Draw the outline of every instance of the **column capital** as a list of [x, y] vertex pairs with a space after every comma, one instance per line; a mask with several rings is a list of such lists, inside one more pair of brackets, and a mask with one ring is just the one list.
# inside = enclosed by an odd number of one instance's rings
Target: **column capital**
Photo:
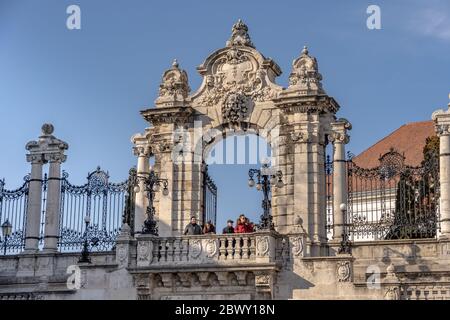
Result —
[[138, 157], [150, 157], [152, 153], [151, 147], [147, 145], [137, 145], [133, 147], [133, 154]]
[[[435, 129], [438, 136], [446, 135], [450, 135], [450, 103], [448, 104], [448, 108], [445, 112], [443, 109], [436, 110], [432, 115], [432, 119], [435, 123]], [[450, 99], [450, 94], [449, 97]]]
[[352, 130], [352, 125], [347, 119], [341, 118], [336, 121], [337, 122], [331, 123], [331, 132], [328, 137], [329, 141], [335, 143], [341, 143], [345, 144], [349, 143], [350, 139], [350, 137], [347, 133], [347, 131]]
[[65, 162], [67, 158], [67, 156], [62, 153], [64, 152], [59, 152], [57, 153], [48, 153], [44, 154], [44, 159], [46, 162], [55, 163], [53, 162], [61, 163]]
[[36, 153], [38, 154], [32, 153], [26, 155], [26, 160], [32, 164], [42, 164], [44, 163], [44, 159], [42, 154]]

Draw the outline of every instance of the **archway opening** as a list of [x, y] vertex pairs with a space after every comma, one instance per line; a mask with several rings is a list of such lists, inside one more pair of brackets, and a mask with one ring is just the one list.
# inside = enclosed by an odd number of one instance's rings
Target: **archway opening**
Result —
[[[263, 193], [254, 188], [250, 188], [248, 184], [250, 169], [260, 169], [263, 163], [271, 164], [272, 151], [270, 146], [264, 138], [254, 133], [247, 133], [235, 134], [215, 142], [204, 158], [205, 168], [205, 172], [212, 181], [217, 189], [216, 204], [216, 208], [206, 194], [208, 187], [207, 183], [203, 183], [204, 193], [204, 197], [206, 195], [206, 204], [204, 201], [204, 222], [211, 220], [215, 224], [217, 233], [222, 233], [223, 228], [227, 225], [227, 220], [233, 220], [236, 227], [236, 221], [240, 214], [244, 214], [252, 222], [258, 224], [263, 211], [262, 207]], [[214, 217], [214, 209], [216, 214]]]

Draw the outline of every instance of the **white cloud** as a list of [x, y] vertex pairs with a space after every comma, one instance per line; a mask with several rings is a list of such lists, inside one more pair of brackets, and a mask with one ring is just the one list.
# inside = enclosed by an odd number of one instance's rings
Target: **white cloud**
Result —
[[411, 28], [415, 31], [422, 35], [436, 38], [447, 41], [450, 41], [450, 9], [444, 5], [444, 8], [430, 8], [422, 10], [416, 16], [412, 21]]

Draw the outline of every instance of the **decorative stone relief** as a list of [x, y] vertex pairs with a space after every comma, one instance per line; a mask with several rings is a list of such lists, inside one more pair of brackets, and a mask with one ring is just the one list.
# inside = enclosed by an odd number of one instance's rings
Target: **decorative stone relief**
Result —
[[307, 47], [305, 46], [301, 53], [300, 57], [293, 61], [293, 68], [291, 73], [289, 77], [289, 88], [294, 87], [297, 89], [304, 90], [305, 94], [313, 92], [317, 94], [325, 94], [321, 84], [322, 76], [318, 70], [318, 64], [316, 58], [310, 56]]
[[211, 259], [217, 256], [218, 254], [218, 240], [210, 239], [206, 240], [205, 241], [205, 251], [206, 257]]
[[306, 132], [291, 132], [290, 135], [290, 140], [295, 143], [296, 142], [301, 142], [303, 143], [308, 142], [310, 141], [309, 136], [310, 135]]
[[128, 257], [128, 245], [126, 244], [117, 244], [117, 261], [121, 266], [127, 263]]
[[398, 287], [388, 287], [384, 296], [384, 299], [387, 300], [400, 300], [400, 291]]
[[202, 245], [201, 240], [197, 239], [190, 241], [189, 246], [190, 244], [189, 252], [190, 258], [194, 259], [194, 260], [199, 258], [202, 252]]
[[264, 257], [269, 255], [269, 237], [265, 236], [267, 237], [263, 237], [257, 238], [256, 249], [256, 253], [258, 257]]
[[222, 107], [222, 115], [224, 122], [237, 123], [243, 121], [247, 117], [249, 101], [245, 95], [237, 93], [230, 93], [226, 99]]
[[137, 256], [138, 266], [141, 265], [149, 265], [152, 261], [153, 242], [149, 241], [140, 241], [138, 242], [137, 251]]
[[351, 269], [350, 262], [348, 261], [341, 261], [337, 262], [337, 267], [336, 272], [337, 278], [339, 282], [346, 282], [350, 281], [351, 277]]
[[263, 273], [264, 274], [257, 274], [255, 277], [255, 286], [260, 287], [269, 287], [271, 284], [271, 276], [272, 275]]
[[226, 46], [230, 47], [231, 46], [247, 46], [254, 47], [251, 41], [250, 37], [248, 33], [248, 29], [247, 25], [243, 23], [241, 19], [239, 19], [238, 22], [233, 25], [232, 30], [232, 34], [229, 40], [227, 41]]
[[303, 237], [293, 237], [292, 239], [291, 237], [292, 250], [292, 254], [295, 256], [299, 256], [303, 255], [304, 245], [303, 241]]
[[172, 67], [164, 73], [160, 87], [159, 92], [159, 97], [157, 101], [166, 98], [171, 98], [180, 100], [184, 99], [189, 95], [190, 89], [188, 83], [188, 77], [185, 71], [180, 69], [177, 60], [175, 59], [172, 64]]

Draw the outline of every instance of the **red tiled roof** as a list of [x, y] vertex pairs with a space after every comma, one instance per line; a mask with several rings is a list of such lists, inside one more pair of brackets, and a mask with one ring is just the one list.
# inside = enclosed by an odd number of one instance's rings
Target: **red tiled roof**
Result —
[[359, 167], [368, 168], [373, 168], [379, 166], [379, 158], [386, 153], [392, 148], [396, 151], [405, 156], [405, 164], [412, 166], [419, 166], [423, 158], [423, 149], [427, 138], [435, 135], [434, 122], [432, 121], [425, 121], [421, 122], [414, 122], [402, 126], [378, 142], [367, 149], [357, 156], [352, 159]]

